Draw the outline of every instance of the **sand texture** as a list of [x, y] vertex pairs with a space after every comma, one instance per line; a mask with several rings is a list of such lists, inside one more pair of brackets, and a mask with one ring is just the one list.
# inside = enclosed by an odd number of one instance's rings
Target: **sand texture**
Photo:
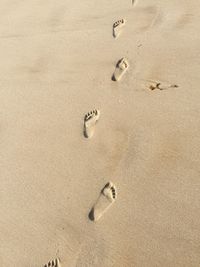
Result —
[[[200, 6], [197, 0], [100, 0], [62, 0], [58, 1], [30, 0], [1, 0], [0, 9], [0, 201], [0, 267], [42, 267], [49, 263], [61, 267], [194, 267], [200, 266], [200, 75]], [[97, 221], [89, 219], [89, 214], [101, 193], [102, 188], [111, 180], [117, 191], [117, 199], [108, 210], [104, 200], [102, 218]], [[84, 115], [93, 110], [100, 110], [101, 119], [86, 130], [89, 138], [84, 137]], [[113, 81], [112, 77], [117, 63], [122, 57], [127, 59], [129, 66], [120, 81]], [[113, 37], [113, 23], [123, 19], [126, 22]]]

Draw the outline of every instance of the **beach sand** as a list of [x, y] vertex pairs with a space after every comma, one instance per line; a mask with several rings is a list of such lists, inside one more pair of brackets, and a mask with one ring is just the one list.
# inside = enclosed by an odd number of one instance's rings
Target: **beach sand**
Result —
[[[199, 243], [200, 239], [200, 166], [199, 162], [200, 148], [200, 90], [199, 86], [200, 58], [199, 50], [200, 42], [200, 20], [199, 15], [200, 7], [196, 0], [168, 0], [164, 1], [152, 0], [127, 0], [42, 1], [2, 0], [0, 12], [0, 177], [1, 184], [0, 235], [0, 267], [41, 267], [55, 258], [59, 258], [62, 267], [195, 267], [200, 265]], [[97, 222], [91, 221], [88, 215], [99, 196], [103, 187], [108, 181], [112, 181], [118, 191], [116, 200]], [[95, 127], [94, 136], [89, 139], [83, 136], [84, 115], [94, 109], [100, 110], [101, 116]], [[120, 81], [113, 81], [112, 77], [118, 61], [124, 57], [128, 59], [129, 67]], [[117, 39], [113, 37], [113, 24], [120, 19], [126, 20]], [[174, 84], [179, 87], [169, 87]]]

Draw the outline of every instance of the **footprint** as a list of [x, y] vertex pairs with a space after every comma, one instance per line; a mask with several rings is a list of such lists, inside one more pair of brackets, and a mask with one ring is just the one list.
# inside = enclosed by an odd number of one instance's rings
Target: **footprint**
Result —
[[112, 77], [112, 80], [115, 81], [119, 81], [125, 73], [127, 70], [129, 66], [128, 62], [126, 58], [123, 58], [119, 60], [116, 66], [116, 68]]
[[93, 136], [94, 132], [95, 125], [99, 119], [100, 115], [100, 111], [95, 109], [95, 110], [89, 112], [85, 115], [84, 122], [84, 136], [87, 138], [91, 138]]
[[44, 267], [61, 267], [60, 262], [58, 258], [54, 259], [53, 260], [48, 262], [48, 264], [45, 264]]
[[131, 0], [131, 4], [134, 5], [136, 4], [136, 0]]
[[121, 31], [121, 29], [125, 24], [126, 23], [125, 19], [123, 19], [116, 21], [113, 25], [113, 34], [114, 38], [116, 38], [120, 35]]
[[176, 88], [179, 86], [175, 84], [171, 84], [167, 82], [161, 82], [151, 81], [151, 83], [149, 87], [150, 90], [154, 90], [156, 89], [161, 90], [165, 90], [171, 88]]
[[95, 204], [92, 208], [89, 214], [89, 219], [93, 221], [95, 221], [99, 220], [102, 216], [114, 202], [116, 200], [117, 196], [117, 192], [115, 186], [112, 182], [108, 182], [104, 187], [101, 192], [100, 195]]

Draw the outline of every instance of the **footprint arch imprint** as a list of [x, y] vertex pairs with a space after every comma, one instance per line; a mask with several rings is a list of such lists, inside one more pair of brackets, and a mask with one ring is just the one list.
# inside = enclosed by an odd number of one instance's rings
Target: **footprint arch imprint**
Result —
[[92, 208], [89, 214], [89, 219], [93, 221], [97, 221], [102, 217], [104, 213], [108, 211], [108, 210], [115, 201], [117, 197], [117, 191], [115, 186], [112, 182], [108, 182], [103, 188], [101, 191], [100, 195], [96, 202]]

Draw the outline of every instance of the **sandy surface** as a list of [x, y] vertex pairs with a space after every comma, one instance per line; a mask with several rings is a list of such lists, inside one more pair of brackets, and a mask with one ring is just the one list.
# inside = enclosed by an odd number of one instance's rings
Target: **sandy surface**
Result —
[[[199, 17], [200, 7], [198, 1], [189, 0], [138, 0], [132, 5], [130, 0], [87, 0], [81, 1], [1, 0], [0, 17], [0, 181], [1, 185], [0, 202], [0, 267], [41, 267], [51, 259], [60, 258], [62, 267], [194, 267], [200, 266], [200, 166], [199, 162], [200, 144], [200, 103], [199, 75], [200, 71], [200, 21]], [[107, 181], [112, 181], [117, 188], [118, 196], [115, 202], [97, 223], [89, 220], [88, 213], [98, 197], [102, 188]], [[101, 117], [95, 128], [95, 134], [91, 140], [83, 137], [83, 120], [85, 113], [97, 107], [101, 112]], [[113, 82], [111, 78], [117, 62], [122, 56], [128, 59], [130, 67], [120, 82]], [[152, 80], [166, 82], [180, 87], [164, 90], [149, 90]], [[123, 18], [127, 20], [117, 40], [112, 35], [112, 26], [115, 21]]]

